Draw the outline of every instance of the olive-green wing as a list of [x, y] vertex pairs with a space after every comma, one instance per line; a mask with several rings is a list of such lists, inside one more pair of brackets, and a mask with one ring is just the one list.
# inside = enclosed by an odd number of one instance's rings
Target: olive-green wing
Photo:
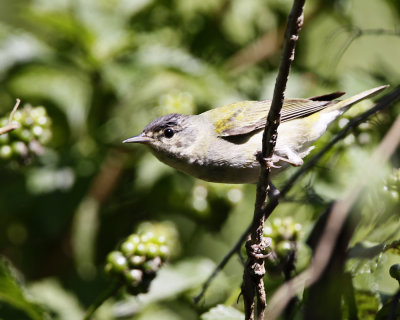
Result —
[[[216, 131], [219, 136], [232, 136], [246, 134], [261, 129], [265, 127], [266, 119], [271, 103], [270, 99], [262, 101], [246, 101], [240, 102], [214, 109], [204, 113], [214, 124]], [[314, 97], [307, 99], [288, 99], [284, 101], [281, 113], [281, 122], [283, 122], [305, 117], [324, 109], [328, 107], [345, 111], [354, 104], [364, 99], [372, 96], [382, 91], [388, 87], [387, 84], [379, 87], [374, 88], [364, 91], [344, 100], [334, 100], [341, 96], [344, 92], [335, 92], [330, 94]]]
[[[244, 101], [213, 109], [204, 114], [214, 123], [216, 131], [219, 136], [230, 136], [246, 134], [265, 127], [266, 119], [271, 104], [271, 100], [266, 100], [262, 101]], [[307, 99], [288, 99], [284, 101], [281, 113], [281, 121], [283, 122], [299, 118], [305, 117], [321, 110], [334, 103], [330, 101], [315, 101]]]

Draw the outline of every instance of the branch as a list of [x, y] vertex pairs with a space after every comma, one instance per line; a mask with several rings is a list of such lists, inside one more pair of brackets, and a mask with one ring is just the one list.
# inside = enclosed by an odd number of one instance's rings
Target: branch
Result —
[[[388, 107], [400, 99], [400, 88], [397, 88], [391, 93], [383, 97], [380, 102], [370, 109], [349, 121], [347, 125], [341, 130], [337, 134], [329, 143], [293, 174], [281, 189], [280, 193], [275, 195], [279, 199], [285, 196], [299, 179], [313, 167], [317, 164], [320, 159], [338, 142], [344, 138], [354, 128], [363, 122], [372, 115]], [[249, 233], [252, 225], [249, 225], [234, 245], [217, 266], [204, 284], [199, 295], [194, 298], [194, 300], [197, 304], [203, 296], [208, 287], [219, 271], [223, 269], [233, 255], [240, 250], [241, 246]], [[273, 208], [270, 206], [266, 208], [267, 216], [272, 212]], [[395, 246], [397, 242], [390, 244], [387, 248]]]
[[363, 36], [377, 35], [381, 35], [394, 36], [400, 37], [400, 30], [373, 29], [362, 29], [356, 26], [349, 26], [345, 28], [345, 30], [350, 32], [350, 35], [342, 47], [341, 47], [332, 63], [333, 66], [338, 64], [341, 59], [352, 43], [357, 39]]
[[[293, 6], [288, 18], [284, 44], [278, 74], [275, 85], [271, 107], [268, 114], [265, 128], [263, 134], [261, 158], [260, 161], [261, 167], [259, 180], [257, 186], [256, 199], [251, 232], [246, 243], [248, 258], [243, 276], [242, 292], [245, 306], [245, 313], [246, 319], [254, 319], [255, 297], [257, 298], [257, 319], [263, 319], [266, 305], [263, 277], [265, 273], [264, 260], [264, 252], [266, 248], [266, 244], [263, 237], [264, 222], [266, 218], [265, 204], [269, 191], [271, 166], [265, 164], [265, 159], [272, 158], [277, 139], [277, 130], [280, 123], [280, 115], [291, 64], [294, 59], [295, 46], [298, 39], [299, 32], [303, 23], [303, 9], [305, 0], [294, 0]], [[271, 196], [269, 204], [277, 204], [277, 197]]]
[[[372, 183], [378, 175], [377, 173], [382, 163], [387, 161], [394, 152], [400, 143], [400, 116], [398, 116], [395, 122], [383, 139], [366, 165], [369, 170], [363, 170], [358, 174], [363, 176], [358, 179], [348, 188], [343, 199], [335, 203], [324, 230], [321, 240], [316, 248], [314, 258], [310, 266], [303, 272], [279, 288], [271, 299], [270, 306], [266, 315], [268, 319], [276, 319], [293, 296], [295, 295], [306, 286], [307, 287], [314, 283], [318, 279], [325, 268], [330, 258], [339, 233], [343, 224], [347, 217], [349, 211], [352, 207], [365, 186]], [[396, 90], [398, 95], [400, 90]], [[368, 177], [364, 176], [368, 173]]]
[[7, 133], [16, 129], [20, 127], [19, 123], [13, 123], [12, 120], [14, 116], [14, 115], [18, 108], [20, 103], [20, 99], [16, 99], [16, 103], [13, 108], [12, 112], [10, 114], [8, 122], [4, 127], [0, 128], [0, 135]]

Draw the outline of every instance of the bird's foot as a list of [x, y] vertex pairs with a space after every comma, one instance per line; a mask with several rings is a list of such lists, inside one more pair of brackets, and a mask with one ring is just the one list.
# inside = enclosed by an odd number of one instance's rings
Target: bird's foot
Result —
[[262, 153], [260, 151], [255, 154], [257, 159], [260, 163], [264, 164], [268, 167], [273, 168], [280, 168], [283, 166], [279, 166], [274, 163], [276, 163], [280, 161], [285, 162], [293, 166], [300, 166], [303, 164], [303, 160], [296, 154], [294, 153], [290, 153], [288, 157], [283, 157], [276, 154], [269, 158], [266, 158], [262, 157]]
[[275, 164], [276, 163], [281, 160], [274, 155], [273, 156], [268, 158], [264, 158], [262, 155], [262, 151], [261, 153], [260, 151], [255, 154], [256, 158], [260, 163], [265, 165], [266, 167], [273, 168], [280, 168], [282, 167]]
[[272, 239], [268, 237], [263, 237], [262, 241], [258, 244], [254, 244], [250, 245], [250, 250], [248, 250], [248, 252], [253, 258], [258, 259], [263, 259], [267, 258], [270, 254], [270, 252], [266, 253], [265, 252], [267, 248], [271, 245]]

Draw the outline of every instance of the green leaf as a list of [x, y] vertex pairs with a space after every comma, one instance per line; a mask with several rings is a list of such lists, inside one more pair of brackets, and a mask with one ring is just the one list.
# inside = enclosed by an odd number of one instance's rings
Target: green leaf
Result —
[[115, 310], [115, 315], [118, 317], [127, 316], [138, 312], [148, 305], [153, 304], [160, 301], [171, 300], [177, 296], [191, 289], [196, 288], [203, 284], [203, 283], [212, 271], [215, 265], [211, 260], [199, 258], [192, 258], [178, 263], [175, 265], [167, 265], [161, 269], [152, 283], [149, 292], [127, 300], [127, 302], [117, 304]]
[[218, 305], [207, 312], [201, 315], [201, 320], [243, 320], [245, 316], [243, 313], [234, 308], [230, 306], [220, 305]]
[[28, 288], [30, 293], [35, 296], [35, 298], [52, 311], [57, 315], [57, 320], [81, 319], [84, 313], [82, 308], [76, 296], [71, 292], [64, 289], [57, 279], [53, 278], [47, 278], [31, 284]]
[[368, 320], [370, 320], [374, 319], [376, 312], [378, 311], [380, 302], [378, 296], [372, 292], [363, 290], [357, 290], [355, 294], [355, 298], [357, 306], [359, 319]]
[[366, 241], [362, 242], [360, 242], [355, 244], [352, 248], [349, 249], [348, 254], [349, 258], [362, 258], [371, 259], [375, 257], [384, 251], [386, 245], [382, 244], [377, 244]]
[[38, 320], [49, 319], [49, 318], [45, 311], [38, 305], [32, 302], [26, 295], [20, 281], [18, 281], [16, 272], [11, 265], [4, 257], [0, 257], [0, 301], [3, 301], [15, 308], [20, 310], [26, 313], [31, 319]]

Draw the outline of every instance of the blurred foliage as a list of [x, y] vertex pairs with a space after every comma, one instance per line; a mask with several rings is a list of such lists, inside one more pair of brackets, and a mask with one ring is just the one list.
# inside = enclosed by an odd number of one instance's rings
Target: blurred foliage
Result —
[[[22, 289], [2, 262], [0, 284], [0, 317], [7, 319], [38, 319], [45, 316], [56, 319], [78, 318], [109, 283], [103, 271], [107, 255], [143, 221], [169, 221], [176, 227], [180, 250], [154, 280], [148, 293], [135, 300], [124, 294], [116, 295], [97, 311], [97, 319], [198, 319], [241, 318], [241, 303], [236, 304], [243, 268], [239, 260], [234, 258], [213, 283], [202, 303], [194, 306], [192, 299], [216, 262], [220, 261], [252, 218], [255, 186], [220, 185], [197, 181], [160, 164], [144, 147], [121, 145], [122, 140], [138, 133], [153, 117], [170, 112], [198, 113], [213, 107], [240, 100], [271, 98], [280, 54], [280, 40], [292, 0], [207, 0], [199, 1], [177, 0], [0, 0], [0, 116], [7, 118], [16, 97], [33, 106], [43, 106], [51, 122], [51, 139], [43, 152], [24, 165], [15, 166], [0, 162], [0, 250], [21, 273], [28, 288]], [[398, 85], [400, 81], [398, 57], [400, 50], [400, 6], [398, 0], [367, 1], [359, 0], [307, 0], [306, 15], [287, 91], [287, 97], [308, 97], [339, 90], [352, 94], [382, 84]], [[353, 276], [358, 313], [362, 319], [372, 318], [396, 291], [399, 283], [389, 275], [389, 267], [399, 261], [399, 251], [383, 249], [385, 244], [400, 239], [400, 228], [398, 223], [400, 155], [398, 151], [388, 164], [382, 164], [381, 183], [369, 187], [357, 208], [362, 217], [351, 241], [352, 248], [383, 248], [372, 258], [352, 257], [345, 266]], [[339, 197], [352, 178], [352, 174], [370, 155], [400, 112], [399, 104], [369, 120], [336, 146], [311, 173], [307, 174], [271, 217], [290, 217], [302, 226], [302, 232], [294, 238], [299, 248], [305, 247], [304, 242], [319, 215], [329, 202]], [[369, 108], [373, 102], [364, 101], [353, 108], [316, 143], [317, 150], [353, 116]], [[309, 263], [309, 253], [298, 253], [295, 273], [301, 271]], [[268, 298], [285, 277], [266, 278]], [[387, 32], [354, 36], [354, 30], [380, 29]], [[276, 178], [278, 188], [295, 169], [291, 168]], [[25, 296], [25, 290], [34, 297], [36, 304]]]

